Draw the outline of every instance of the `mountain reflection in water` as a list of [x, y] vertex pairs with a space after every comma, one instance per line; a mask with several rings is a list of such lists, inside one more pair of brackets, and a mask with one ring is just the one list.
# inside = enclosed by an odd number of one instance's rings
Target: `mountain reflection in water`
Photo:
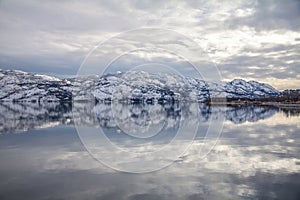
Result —
[[194, 103], [190, 104], [146, 104], [93, 104], [89, 103], [61, 104], [54, 103], [42, 104], [38, 104], [28, 103], [24, 104], [18, 103], [8, 103], [2, 102], [0, 105], [0, 133], [13, 132], [22, 132], [30, 129], [34, 129], [57, 126], [58, 125], [73, 124], [74, 120], [80, 120], [81, 125], [100, 126], [104, 128], [115, 127], [117, 126], [116, 122], [126, 125], [127, 121], [140, 126], [146, 126], [150, 123], [160, 123], [165, 120], [170, 121], [169, 126], [178, 126], [181, 116], [188, 120], [197, 120], [200, 122], [206, 122], [212, 119], [223, 117], [225, 120], [233, 122], [235, 124], [239, 124], [247, 122], [254, 122], [271, 117], [276, 113], [280, 111], [285, 112], [287, 116], [299, 115], [299, 111], [281, 110], [277, 107], [263, 106], [255, 106], [251, 105], [247, 106], [211, 106], [204, 104], [198, 104]]

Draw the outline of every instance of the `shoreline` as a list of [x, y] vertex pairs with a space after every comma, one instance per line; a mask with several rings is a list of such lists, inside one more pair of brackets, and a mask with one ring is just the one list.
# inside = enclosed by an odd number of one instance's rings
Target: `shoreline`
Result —
[[294, 103], [288, 102], [290, 103], [276, 102], [257, 102], [245, 101], [239, 102], [221, 101], [213, 101], [208, 103], [213, 106], [215, 105], [230, 106], [246, 106], [250, 105], [261, 106], [274, 106], [280, 108], [300, 108], [300, 103]]

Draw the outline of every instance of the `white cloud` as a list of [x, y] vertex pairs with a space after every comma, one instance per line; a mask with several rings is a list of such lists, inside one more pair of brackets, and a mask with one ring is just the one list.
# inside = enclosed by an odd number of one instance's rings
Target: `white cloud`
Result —
[[[210, 55], [211, 59], [221, 66], [236, 57], [243, 56], [267, 56], [276, 59], [266, 65], [272, 64], [276, 67], [282, 67], [281, 58], [285, 56], [287, 50], [291, 54], [299, 54], [295, 47], [299, 44], [299, 23], [295, 18], [300, 16], [295, 7], [300, 6], [297, 2], [292, 0], [285, 3], [268, 1], [259, 2], [255, 1], [243, 1], [239, 0], [222, 2], [216, 1], [166, 1], [162, 2], [144, 1], [96, 1], [83, 2], [79, 1], [0, 1], [0, 68], [18, 68], [28, 71], [36, 71], [50, 73], [75, 74], [83, 59], [92, 48], [100, 42], [104, 41], [120, 32], [142, 27], [154, 27], [174, 30], [187, 36], [194, 40]], [[300, 63], [293, 58], [286, 61], [287, 70], [280, 71], [281, 76], [285, 75], [292, 82], [291, 87], [298, 87], [295, 77], [290, 76], [288, 70], [295, 70], [295, 64]], [[246, 63], [233, 63], [230, 72], [220, 66], [224, 79], [239, 75], [241, 67]], [[293, 48], [293, 50], [287, 49], [280, 51], [261, 52], [260, 50], [273, 45], [286, 45]], [[256, 73], [244, 67], [244, 73], [250, 75]], [[262, 62], [257, 65], [260, 69], [265, 67]], [[266, 74], [272, 78], [279, 78], [270, 74]], [[248, 78], [257, 79], [256, 75]], [[236, 65], [240, 65], [237, 70]]]

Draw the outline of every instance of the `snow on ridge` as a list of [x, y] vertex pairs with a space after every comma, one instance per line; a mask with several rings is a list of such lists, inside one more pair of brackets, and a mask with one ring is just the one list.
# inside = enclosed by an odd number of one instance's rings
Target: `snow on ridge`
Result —
[[50, 81], [61, 81], [61, 79], [54, 77], [46, 75], [38, 74], [33, 75], [36, 77], [39, 77], [45, 80]]

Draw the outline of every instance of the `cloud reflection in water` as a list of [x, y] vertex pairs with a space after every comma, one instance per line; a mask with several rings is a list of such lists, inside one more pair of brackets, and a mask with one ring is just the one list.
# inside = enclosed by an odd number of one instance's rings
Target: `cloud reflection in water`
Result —
[[[65, 198], [80, 199], [88, 197], [102, 199], [108, 198], [131, 199], [148, 198], [183, 199], [212, 198], [274, 198], [285, 199], [288, 194], [290, 199], [298, 199], [300, 163], [299, 148], [299, 116], [286, 117], [285, 113], [276, 108], [262, 107], [200, 107], [200, 113], [194, 113], [190, 106], [182, 108], [178, 112], [172, 108], [165, 108], [161, 106], [144, 109], [134, 104], [128, 111], [132, 110], [136, 118], [130, 120], [127, 115], [117, 116], [125, 121], [131, 120], [139, 125], [149, 125], [147, 114], [151, 114], [152, 125], [159, 124], [163, 120], [167, 121], [166, 129], [170, 131], [178, 126], [177, 121], [182, 118], [186, 118], [192, 123], [198, 120], [203, 127], [207, 126], [209, 119], [213, 120], [223, 115], [226, 119], [222, 134], [213, 150], [205, 158], [199, 157], [199, 149], [210, 147], [209, 140], [203, 145], [203, 134], [199, 130], [190, 149], [173, 164], [167, 168], [151, 173], [135, 175], [117, 172], [94, 161], [85, 150], [78, 139], [75, 129], [66, 125], [73, 124], [72, 110], [82, 117], [82, 124], [103, 127], [112, 141], [119, 145], [130, 145], [130, 136], [122, 134], [118, 130], [117, 124], [111, 117], [111, 105], [99, 105], [95, 106], [80, 105], [71, 107], [65, 106], [58, 108], [52, 105], [41, 107], [13, 105], [1, 105], [2, 113], [6, 113], [5, 118], [1, 117], [2, 122], [2, 133], [18, 131], [29, 129], [22, 134], [0, 134], [0, 156], [5, 160], [0, 167], [1, 186], [0, 193], [3, 198], [17, 199], [27, 194], [28, 198], [34, 199], [49, 198]], [[143, 148], [154, 149], [164, 144], [161, 138], [156, 143]], [[62, 125], [36, 130], [31, 129], [41, 127], [48, 123]], [[18, 128], [13, 131], [13, 126]], [[215, 138], [210, 138], [213, 143]]]

